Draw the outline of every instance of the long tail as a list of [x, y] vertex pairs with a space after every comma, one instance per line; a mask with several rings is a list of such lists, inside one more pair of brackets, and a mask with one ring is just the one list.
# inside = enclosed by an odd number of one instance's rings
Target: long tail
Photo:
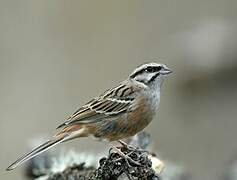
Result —
[[56, 145], [66, 140], [67, 140], [68, 134], [63, 134], [65, 135], [55, 136], [50, 140], [49, 140], [36, 148], [30, 152], [24, 155], [18, 159], [13, 163], [5, 170], [9, 171], [12, 170], [26, 161], [42, 153], [50, 148], [51, 148]]

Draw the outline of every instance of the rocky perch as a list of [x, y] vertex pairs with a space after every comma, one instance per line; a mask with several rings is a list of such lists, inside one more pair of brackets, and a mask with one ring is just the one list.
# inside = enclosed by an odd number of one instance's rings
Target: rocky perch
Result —
[[[32, 179], [43, 180], [117, 180], [158, 180], [160, 179], [158, 175], [163, 167], [162, 161], [154, 161], [158, 158], [156, 158], [149, 153], [145, 151], [138, 149], [132, 149], [125, 147], [118, 147], [122, 152], [127, 155], [133, 160], [137, 162], [136, 164], [132, 163], [120, 156], [120, 154], [115, 151], [109, 151], [108, 157], [102, 157], [99, 161], [99, 167], [97, 168], [93, 166], [88, 166], [83, 162], [79, 164], [74, 164], [70, 166], [65, 168], [62, 172], [52, 172], [47, 170], [43, 171], [46, 173], [37, 173], [38, 175], [34, 172], [37, 172], [33, 166], [29, 167], [28, 171], [28, 175], [31, 174], [31, 177], [35, 177]], [[154, 163], [158, 162], [162, 163], [158, 165], [158, 168], [154, 168], [152, 165], [152, 161]]]
[[100, 159], [99, 163], [100, 165], [89, 177], [90, 180], [121, 179], [136, 180], [134, 179], [154, 180], [158, 180], [159, 178], [155, 171], [152, 167], [152, 162], [150, 158], [148, 153], [140, 150], [131, 150], [125, 147], [121, 147], [123, 148], [120, 148], [122, 152], [130, 157], [135, 161], [141, 165], [134, 164], [131, 162], [127, 161], [123, 158], [116, 152], [111, 152], [108, 157], [103, 157], [105, 158]]
[[[54, 152], [50, 153], [50, 152], [32, 159], [26, 171], [26, 176], [31, 179], [38, 180], [160, 180], [160, 175], [164, 168], [163, 162], [159, 160], [156, 156], [148, 151], [142, 150], [147, 148], [150, 143], [150, 135], [144, 132], [143, 132], [126, 141], [130, 146], [120, 146], [116, 148], [129, 157], [126, 159], [120, 155], [122, 154], [112, 148], [109, 151], [107, 156], [105, 157], [92, 153], [75, 152], [70, 150], [60, 155]], [[133, 147], [139, 147], [137, 148], [131, 148]]]

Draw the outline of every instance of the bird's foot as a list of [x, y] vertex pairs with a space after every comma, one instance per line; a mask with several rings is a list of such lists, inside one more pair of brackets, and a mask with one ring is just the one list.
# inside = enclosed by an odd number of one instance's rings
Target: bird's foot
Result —
[[128, 144], [121, 140], [118, 140], [118, 141], [121, 145], [129, 150], [134, 152], [135, 151], [139, 151], [143, 153], [144, 153], [147, 152], [145, 153], [149, 152], [145, 150], [138, 147], [134, 147]]
[[137, 148], [130, 145], [121, 140], [118, 140], [118, 141], [122, 146], [127, 148], [129, 150], [136, 150]]
[[[140, 166], [142, 165], [138, 162], [132, 159], [129, 155], [133, 153], [134, 152], [129, 152], [128, 154], [124, 154], [120, 149], [114, 146], [111, 147], [115, 150], [116, 150], [119, 155], [124, 159], [125, 159], [126, 163], [127, 161], [128, 166], [131, 166], [130, 163], [134, 164], [138, 166]], [[121, 158], [120, 158], [115, 161], [117, 161], [121, 160]]]

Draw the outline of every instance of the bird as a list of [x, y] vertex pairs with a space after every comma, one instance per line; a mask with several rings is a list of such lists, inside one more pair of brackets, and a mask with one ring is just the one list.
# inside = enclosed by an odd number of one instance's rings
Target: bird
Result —
[[[116, 86], [107, 90], [103, 93], [82, 106], [57, 127], [58, 132], [47, 141], [34, 149], [30, 152], [22, 156], [10, 165], [6, 170], [9, 171], [14, 169], [23, 163], [51, 148], [61, 143], [77, 138], [93, 136], [98, 140], [105, 140], [110, 143], [115, 141], [119, 142], [123, 145], [127, 145], [122, 140], [133, 136], [144, 129], [152, 120], [159, 107], [160, 101], [160, 92], [163, 83], [168, 74], [169, 74], [173, 71], [164, 64], [153, 62], [145, 63], [139, 66], [130, 74], [128, 78], [123, 81]], [[117, 149], [120, 155], [132, 161], [134, 161], [118, 149]]]

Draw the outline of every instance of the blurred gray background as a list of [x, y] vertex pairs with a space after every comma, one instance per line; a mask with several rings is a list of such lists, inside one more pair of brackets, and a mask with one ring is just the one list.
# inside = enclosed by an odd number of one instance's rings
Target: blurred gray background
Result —
[[[69, 115], [81, 105], [108, 88], [115, 85], [127, 77], [134, 68], [142, 63], [150, 61], [163, 62], [173, 69], [174, 73], [168, 78], [163, 87], [161, 107], [157, 116], [147, 130], [153, 136], [154, 146], [162, 158], [184, 166], [194, 179], [220, 179], [227, 170], [232, 160], [237, 154], [236, 130], [237, 126], [237, 34], [237, 0], [166, 0], [94, 1], [90, 0], [78, 1], [48, 0], [32, 1], [0, 0], [0, 97], [0, 140], [1, 144], [0, 163], [0, 179], [24, 179], [22, 175], [23, 166], [12, 172], [4, 172], [5, 168], [20, 155], [30, 149], [29, 143], [33, 138], [48, 137], [55, 133], [55, 128]], [[70, 142], [59, 147], [72, 147], [79, 151], [87, 151], [104, 150], [109, 147], [88, 138]]]

